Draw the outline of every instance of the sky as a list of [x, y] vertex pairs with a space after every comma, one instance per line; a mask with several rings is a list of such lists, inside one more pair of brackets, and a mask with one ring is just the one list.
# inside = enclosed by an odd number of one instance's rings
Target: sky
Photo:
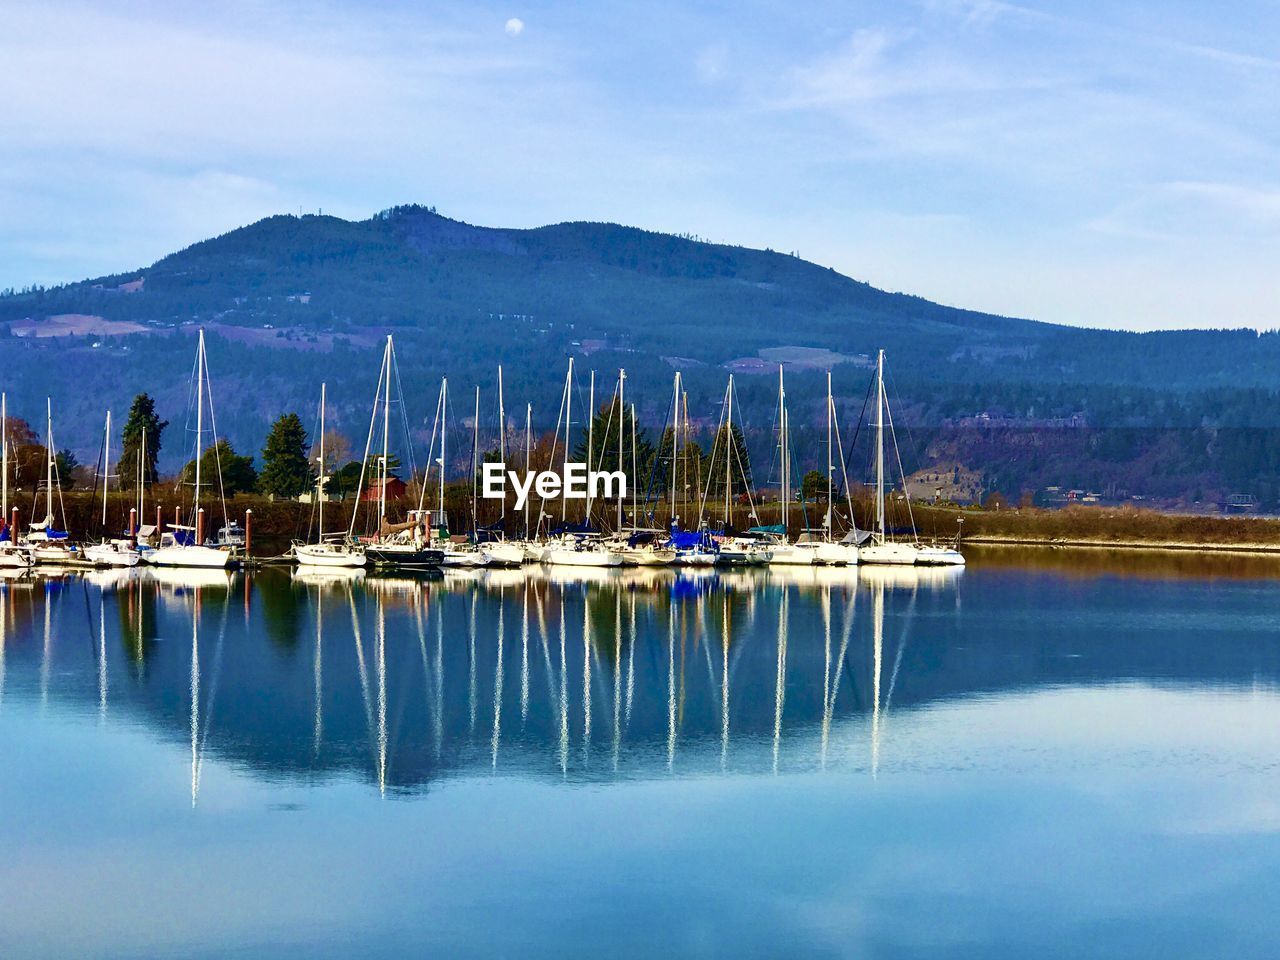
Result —
[[1072, 2], [1012, 4], [988, 0], [695, 3], [362, 2], [0, 2], [0, 288], [63, 282], [145, 266], [167, 253], [272, 214], [305, 210], [360, 220], [397, 203], [419, 202], [472, 224], [524, 227], [568, 220], [601, 220], [798, 253], [861, 280], [958, 306], [1061, 323], [1142, 330], [1175, 327], [1280, 327], [1280, 13], [1275, 2]]

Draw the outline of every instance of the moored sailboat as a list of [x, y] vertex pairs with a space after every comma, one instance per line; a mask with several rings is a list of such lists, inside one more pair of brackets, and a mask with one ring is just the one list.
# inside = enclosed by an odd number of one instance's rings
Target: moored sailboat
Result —
[[317, 541], [313, 543], [294, 542], [291, 549], [292, 557], [302, 566], [356, 568], [365, 566], [367, 560], [365, 548], [341, 535], [326, 537], [324, 530], [324, 505], [326, 497], [325, 426], [326, 387], [322, 382], [319, 418], [319, 468], [315, 488], [317, 504]]
[[[203, 438], [204, 428], [203, 421], [207, 387], [209, 383], [204, 331], [200, 330], [195, 365], [196, 395], [196, 432], [194, 450], [193, 514], [196, 522], [193, 526], [175, 524], [161, 534], [158, 547], [145, 553], [144, 559], [150, 564], [163, 567], [206, 568], [228, 568], [235, 559], [235, 548], [227, 545], [209, 545], [204, 542], [204, 514], [200, 504], [202, 481]], [[215, 456], [217, 449], [216, 426], [213, 422], [212, 394], [206, 398], [209, 406]], [[224, 526], [226, 521], [224, 504]]]

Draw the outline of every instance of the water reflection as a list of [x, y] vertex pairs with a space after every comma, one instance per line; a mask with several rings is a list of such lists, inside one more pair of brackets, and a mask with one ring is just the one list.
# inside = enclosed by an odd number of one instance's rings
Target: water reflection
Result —
[[[43, 710], [92, 707], [98, 723], [139, 722], [166, 737], [189, 739], [191, 803], [199, 803], [205, 764], [211, 754], [268, 776], [361, 778], [385, 795], [427, 789], [434, 781], [479, 772], [587, 780], [764, 771], [778, 775], [832, 766], [878, 778], [891, 751], [889, 712], [928, 708], [932, 703], [1033, 687], [1142, 678], [1200, 683], [1274, 684], [1278, 664], [1243, 637], [1202, 649], [1193, 630], [1171, 628], [1182, 602], [1174, 590], [1155, 590], [1116, 621], [1113, 580], [1093, 580], [1089, 599], [1040, 591], [996, 566], [979, 570], [794, 570], [684, 576], [665, 571], [497, 571], [431, 578], [267, 571], [255, 576], [171, 570], [2, 583], [0, 593], [0, 696], [37, 698]], [[1134, 641], [1120, 648], [1095, 628], [1109, 618]], [[992, 604], [999, 604], [1006, 628], [992, 629]], [[1237, 603], [1234, 615], [1248, 617], [1252, 608]]]

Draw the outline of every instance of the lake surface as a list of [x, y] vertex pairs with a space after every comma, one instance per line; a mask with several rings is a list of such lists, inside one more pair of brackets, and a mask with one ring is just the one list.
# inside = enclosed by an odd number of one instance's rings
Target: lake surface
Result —
[[1273, 562], [990, 551], [962, 571], [845, 570], [678, 575], [667, 572], [475, 572], [432, 579], [149, 572], [0, 580], [0, 956], [6, 957], [740, 957], [1274, 957], [1280, 930], [1280, 575]]

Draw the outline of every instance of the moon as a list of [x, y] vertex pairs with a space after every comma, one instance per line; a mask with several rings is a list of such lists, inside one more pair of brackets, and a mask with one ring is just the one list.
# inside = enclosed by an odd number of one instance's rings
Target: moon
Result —
[[513, 17], [507, 20], [504, 26], [505, 33], [513, 37], [520, 35], [523, 32], [525, 25], [521, 19]]

